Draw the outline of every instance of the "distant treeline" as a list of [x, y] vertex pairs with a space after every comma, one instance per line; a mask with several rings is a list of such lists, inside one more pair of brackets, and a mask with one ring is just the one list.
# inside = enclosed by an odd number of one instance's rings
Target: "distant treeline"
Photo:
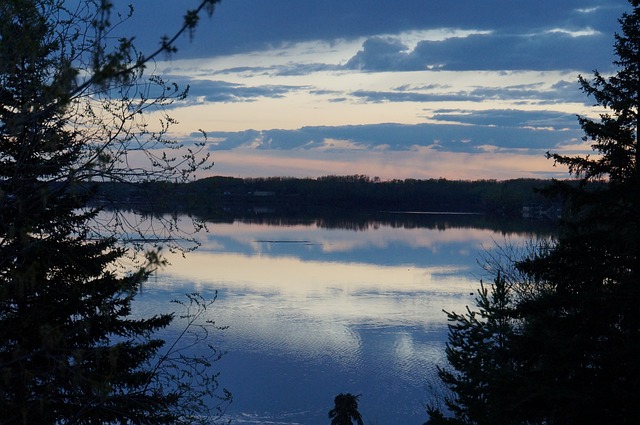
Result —
[[488, 180], [465, 181], [441, 179], [422, 180], [412, 179], [385, 181], [361, 175], [329, 176], [317, 178], [292, 178], [286, 177], [252, 178], [212, 177], [185, 183], [171, 183], [161, 182], [130, 184], [114, 183], [100, 183], [100, 198], [113, 202], [118, 206], [132, 209], [173, 212], [189, 212], [204, 216], [212, 216], [229, 214], [242, 215], [248, 213], [273, 212], [281, 214], [301, 214], [311, 211], [326, 213], [333, 211], [418, 211], [479, 213], [504, 216], [522, 216], [524, 209], [534, 215], [554, 216], [559, 208], [559, 203], [542, 195], [536, 190], [546, 186], [550, 181], [538, 179]]

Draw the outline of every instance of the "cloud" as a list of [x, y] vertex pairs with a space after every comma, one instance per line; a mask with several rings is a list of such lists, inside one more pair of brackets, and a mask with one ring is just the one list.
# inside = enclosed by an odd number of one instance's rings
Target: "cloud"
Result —
[[[192, 101], [199, 103], [220, 102], [224, 103], [235, 102], [243, 102], [254, 101], [260, 98], [283, 98], [288, 92], [300, 90], [302, 87], [298, 86], [284, 85], [263, 85], [253, 86], [223, 81], [215, 81], [191, 79], [187, 81], [190, 88], [190, 92], [194, 94]], [[176, 78], [180, 81], [180, 76]]]
[[461, 101], [480, 102], [486, 99], [484, 97], [470, 94], [465, 92], [442, 94], [435, 93], [431, 94], [421, 93], [406, 91], [383, 91], [385, 92], [366, 90], [359, 90], [350, 93], [350, 95], [373, 103], [392, 102], [440, 102]]
[[612, 35], [585, 29], [583, 36], [574, 36], [579, 30], [554, 30], [535, 33], [522, 32], [514, 34], [494, 32], [470, 35], [463, 37], [454, 37], [436, 41], [421, 41], [412, 49], [394, 39], [375, 37], [367, 40], [362, 44], [362, 49], [345, 64], [346, 69], [368, 71], [418, 71], [431, 69], [463, 71], [468, 70], [588, 70], [610, 65], [613, 56], [601, 57], [600, 52], [609, 50], [613, 42]]
[[475, 96], [480, 97], [485, 100], [503, 100], [520, 101], [525, 103], [550, 104], [554, 104], [568, 102], [575, 102], [592, 104], [588, 99], [580, 90], [579, 85], [577, 81], [568, 81], [562, 80], [555, 83], [549, 88], [545, 88], [542, 83], [527, 84], [499, 87], [480, 87], [469, 92], [469, 96]]
[[[629, 8], [628, 0], [540, 0], [533, 2], [502, 0], [441, 2], [418, 0], [399, 0], [393, 3], [367, 0], [328, 0], [321, 2], [306, 0], [238, 0], [221, 2], [212, 21], [203, 19], [192, 44], [182, 39], [177, 60], [157, 63], [157, 71], [191, 87], [189, 99], [173, 104], [171, 113], [187, 131], [200, 127], [209, 130], [209, 146], [218, 164], [213, 171], [232, 175], [343, 174], [398, 175], [429, 177], [476, 174], [478, 178], [494, 173], [495, 178], [520, 171], [530, 176], [537, 171], [550, 175], [543, 158], [546, 150], [582, 151], [581, 132], [573, 114], [594, 115], [593, 101], [580, 92], [575, 73], [590, 75], [593, 68], [605, 73], [611, 70], [613, 36], [621, 12]], [[138, 42], [157, 47], [157, 34], [170, 33], [185, 5], [171, 0], [136, 1], [137, 16], [145, 17], [134, 26]]]
[[436, 121], [464, 123], [479, 126], [514, 127], [547, 130], [555, 130], [576, 129], [576, 116], [559, 112], [547, 111], [526, 111], [509, 109], [507, 110], [493, 110], [471, 111], [459, 110], [454, 112], [448, 111], [438, 112], [431, 117]]
[[461, 90], [455, 91], [452, 87], [444, 88], [437, 85], [421, 87], [401, 86], [392, 91], [357, 90], [349, 93], [349, 95], [372, 103], [396, 102], [469, 102], [504, 101], [513, 101], [531, 104], [550, 104], [571, 101], [591, 104], [588, 99], [580, 90], [577, 82], [560, 81], [547, 88], [541, 82], [537, 83], [498, 87], [480, 87], [470, 90]]
[[454, 112], [441, 111], [432, 116], [435, 123], [410, 125], [396, 124], [384, 124], [341, 126], [313, 126], [292, 130], [253, 130], [237, 132], [208, 132], [209, 137], [217, 141], [209, 146], [212, 151], [229, 150], [240, 148], [256, 150], [329, 151], [362, 151], [366, 149], [382, 151], [407, 151], [423, 148], [445, 152], [457, 152], [474, 153], [486, 151], [489, 145], [494, 152], [508, 152], [519, 150], [521, 154], [540, 155], [556, 146], [578, 139], [582, 134], [573, 116], [551, 111], [528, 112], [512, 110], [462, 111]]
[[[534, 2], [525, 2], [509, 0], [461, 0], [446, 3], [420, 0], [400, 0], [393, 3], [364, 0], [325, 0], [321, 2], [304, 0], [297, 1], [283, 0], [235, 0], [219, 4], [211, 21], [203, 19], [198, 29], [194, 43], [182, 40], [183, 53], [191, 55], [215, 55], [258, 50], [269, 46], [276, 47], [285, 43], [324, 39], [354, 38], [384, 33], [397, 33], [410, 29], [428, 29], [444, 27], [459, 28], [478, 28], [487, 30], [523, 28], [564, 27], [566, 22], [576, 22], [598, 28], [615, 25], [615, 20], [628, 5], [625, 0], [538, 0]], [[158, 0], [151, 2], [138, 0], [134, 2], [135, 17], [122, 30], [136, 28], [141, 34], [139, 42], [156, 46], [159, 37], [178, 25], [185, 9], [191, 5], [171, 0]]]
[[361, 144], [355, 142], [351, 140], [337, 139], [324, 139], [319, 147], [314, 148], [323, 151], [342, 151], [347, 150], [351, 151], [358, 150], [364, 150], [367, 148]]

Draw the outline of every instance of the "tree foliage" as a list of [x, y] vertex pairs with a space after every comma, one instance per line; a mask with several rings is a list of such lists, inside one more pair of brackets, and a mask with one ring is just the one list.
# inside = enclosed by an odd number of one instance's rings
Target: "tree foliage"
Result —
[[445, 352], [450, 367], [444, 368], [438, 367], [438, 376], [451, 392], [451, 396], [445, 397], [445, 405], [454, 418], [446, 418], [439, 407], [432, 405], [427, 408], [431, 419], [425, 425], [450, 424], [493, 424], [497, 425], [514, 423], [511, 418], [513, 414], [511, 401], [513, 388], [509, 385], [515, 372], [512, 350], [512, 343], [515, 331], [515, 321], [513, 315], [513, 306], [512, 293], [504, 278], [499, 273], [489, 289], [482, 281], [475, 300], [476, 309], [472, 310], [468, 307], [464, 314], [447, 311], [449, 334]]
[[640, 233], [638, 209], [640, 205], [640, 156], [638, 139], [640, 135], [640, 2], [631, 0], [632, 10], [620, 19], [622, 33], [616, 35], [615, 51], [618, 58], [614, 63], [619, 69], [613, 76], [605, 77], [596, 71], [592, 81], [580, 76], [583, 91], [594, 98], [604, 110], [598, 122], [584, 117], [579, 118], [586, 140], [591, 141], [595, 155], [586, 157], [550, 155], [557, 163], [566, 165], [581, 183], [571, 188], [559, 183], [550, 189], [564, 195], [567, 212], [560, 237], [554, 248], [538, 258], [520, 262], [520, 268], [540, 281], [551, 285], [555, 289], [523, 304], [520, 309], [527, 325], [523, 330], [523, 344], [528, 349], [529, 381], [535, 385], [531, 390], [530, 409], [547, 412], [550, 423], [634, 423], [640, 420], [640, 368], [637, 361], [640, 356], [640, 319], [636, 311], [640, 298]]
[[[182, 98], [182, 91], [156, 77], [144, 80], [143, 69], [158, 53], [175, 51], [174, 38], [164, 37], [160, 49], [148, 56], [136, 51], [131, 38], [114, 39], [113, 5], [111, 1], [5, 0], [0, 6], [0, 412], [3, 424], [176, 423], [200, 420], [207, 412], [188, 401], [179, 380], [169, 385], [160, 378], [178, 363], [162, 353], [164, 342], [152, 334], [168, 326], [174, 316], [164, 313], [146, 318], [132, 317], [131, 303], [148, 274], [163, 263], [155, 251], [149, 251], [138, 267], [123, 269], [121, 260], [127, 252], [112, 226], [95, 228], [100, 211], [87, 206], [95, 193], [91, 183], [99, 179], [126, 181], [155, 178], [187, 178], [198, 168], [206, 165], [207, 157], [198, 157], [196, 148], [182, 157], [168, 154], [179, 146], [164, 138], [172, 120], [164, 115], [155, 131], [145, 120], [143, 112]], [[194, 30], [201, 9], [212, 12], [217, 0], [207, 0], [188, 13], [176, 35]], [[200, 389], [206, 394], [218, 388], [213, 380]]]
[[[201, 208], [206, 204], [212, 209], [223, 204], [225, 208], [244, 210], [256, 201], [276, 207], [280, 210], [320, 210], [329, 206], [331, 210], [367, 212], [380, 211], [428, 211], [484, 213], [488, 216], [522, 217], [523, 206], [533, 207], [533, 215], [555, 219], [560, 205], [556, 200], [547, 198], [534, 191], [548, 184], [547, 180], [530, 179], [461, 181], [441, 179], [418, 180], [414, 179], [384, 181], [358, 176], [328, 176], [317, 178], [296, 178], [286, 177], [254, 178], [212, 177], [195, 180], [185, 184], [161, 185], [154, 187], [154, 198], [169, 198], [176, 201], [167, 203], [167, 207], [182, 208], [186, 210]], [[122, 201], [135, 197], [135, 191], [143, 189], [140, 185], [105, 184], [101, 187], [110, 196]]]
[[[556, 182], [547, 191], [561, 196], [564, 201], [564, 215], [558, 240], [533, 255], [517, 260], [515, 265], [523, 280], [525, 291], [518, 291], [512, 311], [514, 327], [508, 345], [510, 360], [496, 373], [483, 364], [475, 369], [477, 347], [469, 341], [483, 341], [481, 333], [449, 341], [469, 359], [456, 363], [457, 357], [447, 356], [454, 369], [465, 371], [478, 384], [486, 374], [508, 377], [504, 382], [494, 379], [492, 383], [509, 395], [507, 414], [509, 421], [503, 423], [499, 415], [494, 417], [495, 423], [596, 424], [608, 423], [631, 424], [640, 422], [640, 318], [638, 307], [640, 300], [640, 208], [640, 1], [630, 0], [631, 10], [620, 18], [622, 32], [616, 35], [617, 72], [609, 77], [595, 71], [593, 79], [579, 78], [583, 91], [594, 98], [603, 111], [598, 121], [585, 117], [578, 117], [587, 141], [591, 140], [594, 156], [547, 155], [558, 164], [567, 166], [578, 184]], [[477, 399], [485, 396], [482, 384], [473, 389], [460, 386], [445, 373], [444, 377], [457, 397], [449, 406], [455, 418], [466, 424], [485, 423], [484, 411], [471, 413]], [[451, 337], [458, 337], [466, 327], [473, 329], [471, 317], [455, 316], [458, 326], [449, 333]], [[486, 321], [477, 326], [484, 332], [490, 332], [490, 322]], [[440, 412], [436, 412], [435, 420], [449, 420]]]
[[361, 395], [355, 395], [348, 393], [341, 393], [335, 397], [334, 401], [335, 407], [329, 411], [328, 415], [331, 420], [331, 425], [352, 425], [354, 422], [359, 425], [363, 425], [363, 421], [358, 409], [358, 399]]

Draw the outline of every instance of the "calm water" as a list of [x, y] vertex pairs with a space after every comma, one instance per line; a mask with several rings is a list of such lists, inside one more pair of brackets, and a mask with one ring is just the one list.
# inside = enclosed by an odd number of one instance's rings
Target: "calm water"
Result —
[[172, 265], [147, 283], [137, 306], [147, 313], [173, 309], [168, 301], [195, 290], [208, 297], [219, 294], [209, 317], [229, 329], [215, 334], [214, 345], [228, 352], [215, 366], [221, 371], [220, 382], [234, 394], [234, 401], [226, 413], [237, 424], [328, 424], [327, 412], [333, 407], [333, 399], [340, 391], [361, 394], [360, 409], [366, 424], [422, 424], [426, 419], [424, 405], [433, 398], [435, 365], [443, 364], [447, 321], [442, 309], [460, 311], [473, 302], [472, 293], [478, 288], [482, 271], [477, 262], [483, 252], [499, 243], [519, 243], [537, 237], [528, 230], [506, 231], [495, 225], [474, 224], [474, 220], [449, 216], [434, 216], [418, 222], [401, 219], [394, 221], [319, 221], [262, 223], [243, 221], [210, 224], [209, 233], [199, 235], [202, 247], [185, 258], [171, 257]]

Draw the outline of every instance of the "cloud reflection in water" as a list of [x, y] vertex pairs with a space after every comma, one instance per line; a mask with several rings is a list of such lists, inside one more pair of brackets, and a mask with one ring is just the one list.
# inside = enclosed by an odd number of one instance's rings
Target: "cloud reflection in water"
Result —
[[[163, 309], [162, 303], [183, 293], [197, 291], [205, 295], [218, 291], [218, 297], [210, 316], [217, 324], [230, 326], [221, 336], [220, 342], [229, 353], [222, 363], [222, 381], [237, 395], [232, 411], [269, 419], [289, 417], [291, 423], [323, 423], [332, 398], [340, 391], [363, 393], [362, 410], [383, 423], [392, 423], [400, 417], [412, 424], [424, 419], [423, 403], [429, 398], [425, 387], [433, 376], [436, 364], [442, 364], [447, 325], [443, 309], [460, 311], [473, 302], [472, 292], [478, 287], [476, 259], [483, 246], [491, 247], [496, 240], [503, 240], [502, 234], [486, 229], [460, 228], [408, 228], [379, 225], [357, 231], [308, 225], [276, 226], [237, 223], [214, 224], [209, 234], [201, 235], [202, 248], [184, 257], [171, 256], [171, 265], [148, 284], [141, 300], [149, 310]], [[526, 240], [529, 235], [512, 235], [511, 242]]]

